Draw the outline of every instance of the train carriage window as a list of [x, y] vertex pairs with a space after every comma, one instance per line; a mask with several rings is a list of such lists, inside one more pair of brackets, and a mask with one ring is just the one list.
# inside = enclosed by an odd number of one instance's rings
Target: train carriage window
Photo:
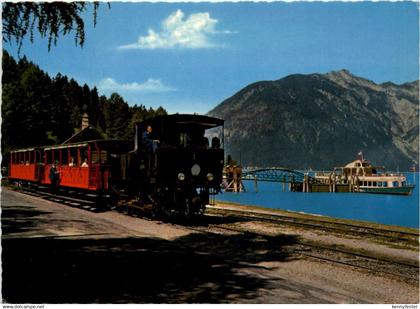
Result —
[[55, 149], [54, 151], [53, 149], [54, 155], [54, 159], [53, 157], [54, 162], [60, 164], [60, 151], [59, 149]]
[[62, 149], [61, 150], [61, 164], [64, 165], [68, 165], [69, 159], [69, 150], [66, 148]]
[[78, 163], [79, 166], [84, 167], [88, 167], [88, 151], [87, 147], [82, 147], [84, 148], [80, 148], [80, 157]]
[[103, 150], [98, 150], [100, 151], [92, 151], [91, 156], [91, 160], [92, 164], [99, 164], [97, 163], [103, 164], [107, 163], [107, 151]]
[[38, 161], [35, 161], [41, 164], [45, 163], [44, 162], [44, 160], [45, 152], [43, 151], [37, 150], [36, 160]]
[[52, 150], [48, 150], [45, 152], [46, 158], [46, 164], [52, 164], [53, 160], [53, 154]]
[[73, 147], [69, 149], [70, 154], [70, 158], [69, 165], [71, 167], [81, 166], [79, 165], [78, 164], [78, 149]]
[[107, 163], [108, 155], [107, 151], [103, 150], [102, 149], [100, 156], [100, 162], [101, 164], [105, 164]]
[[179, 135], [179, 144], [180, 146], [185, 148], [189, 146], [191, 140], [188, 134], [184, 132], [181, 132]]
[[91, 154], [91, 158], [92, 164], [96, 164], [100, 162], [100, 151], [92, 151]]
[[30, 164], [34, 164], [35, 160], [35, 151], [30, 151], [29, 154], [29, 162]]

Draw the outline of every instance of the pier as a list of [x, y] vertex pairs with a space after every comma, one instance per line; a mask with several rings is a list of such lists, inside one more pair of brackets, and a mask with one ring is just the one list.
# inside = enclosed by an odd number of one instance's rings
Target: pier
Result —
[[242, 192], [246, 191], [245, 185], [243, 184], [243, 180], [254, 181], [254, 191], [258, 192], [258, 181], [271, 182], [277, 182], [282, 184], [281, 189], [284, 193], [287, 187], [290, 192], [335, 192], [339, 193], [350, 192], [360, 192], [359, 182], [357, 176], [352, 177], [350, 181], [338, 176], [333, 172], [323, 173], [325, 179], [319, 180], [307, 173], [282, 167], [260, 168], [244, 168], [239, 165], [226, 166], [224, 171], [225, 191], [232, 192]]

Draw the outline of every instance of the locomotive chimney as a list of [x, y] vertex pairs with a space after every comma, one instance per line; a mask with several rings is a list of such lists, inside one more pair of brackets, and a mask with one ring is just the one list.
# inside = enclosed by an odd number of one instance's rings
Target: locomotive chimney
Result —
[[89, 118], [87, 113], [84, 113], [82, 117], [82, 130], [88, 127], [89, 127]]

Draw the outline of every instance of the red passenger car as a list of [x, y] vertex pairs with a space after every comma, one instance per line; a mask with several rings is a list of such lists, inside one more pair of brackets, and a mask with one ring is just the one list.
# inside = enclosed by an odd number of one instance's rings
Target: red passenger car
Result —
[[117, 157], [128, 152], [131, 148], [131, 142], [118, 140], [96, 140], [70, 144], [16, 150], [11, 152], [9, 175], [10, 180], [15, 180], [32, 182], [49, 185], [51, 181], [49, 177], [51, 167], [54, 162], [58, 173], [58, 185], [62, 187], [82, 189], [92, 191], [105, 191], [109, 189], [109, 180], [111, 176], [111, 162], [113, 157]]
[[32, 182], [38, 182], [40, 178], [40, 168], [39, 162], [41, 162], [42, 154], [42, 148], [27, 148], [25, 149], [11, 151], [10, 155], [9, 178], [14, 179], [27, 181]]

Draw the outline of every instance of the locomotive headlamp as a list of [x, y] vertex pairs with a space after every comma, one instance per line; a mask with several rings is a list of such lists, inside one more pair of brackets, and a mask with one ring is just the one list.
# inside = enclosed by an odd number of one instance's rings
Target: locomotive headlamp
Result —
[[191, 174], [194, 176], [198, 176], [199, 174], [201, 169], [199, 165], [198, 164], [194, 164], [191, 169]]
[[212, 181], [214, 178], [213, 174], [212, 173], [208, 173], [207, 176], [208, 181]]
[[178, 176], [177, 176], [180, 181], [184, 181], [185, 179], [185, 174], [183, 173], [179, 173]]

